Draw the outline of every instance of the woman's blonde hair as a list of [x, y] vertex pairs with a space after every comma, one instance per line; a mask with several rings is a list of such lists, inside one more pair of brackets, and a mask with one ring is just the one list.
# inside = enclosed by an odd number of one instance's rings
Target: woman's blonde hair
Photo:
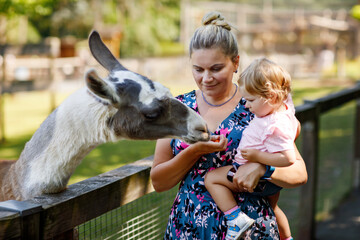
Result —
[[280, 103], [286, 100], [291, 91], [291, 77], [289, 73], [284, 69], [280, 66], [273, 62], [265, 58], [261, 58], [253, 61], [240, 75], [238, 81], [239, 86], [244, 88], [247, 92], [253, 95], [258, 95], [267, 99], [272, 99], [275, 95], [275, 103]]
[[205, 15], [202, 20], [202, 26], [197, 29], [194, 34], [191, 40], [189, 48], [190, 58], [194, 50], [204, 49], [219, 48], [227, 56], [233, 61], [236, 61], [236, 57], [238, 56], [238, 48], [236, 39], [235, 35], [231, 31], [231, 27], [229, 23], [225, 21], [225, 19], [220, 12], [213, 11], [215, 12], [210, 12]]

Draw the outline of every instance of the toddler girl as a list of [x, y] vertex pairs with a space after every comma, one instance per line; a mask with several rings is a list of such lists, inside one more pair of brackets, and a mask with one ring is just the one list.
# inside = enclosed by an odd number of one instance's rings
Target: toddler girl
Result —
[[242, 139], [237, 150], [233, 166], [220, 167], [206, 174], [205, 185], [220, 210], [224, 212], [228, 227], [227, 233], [225, 239], [238, 239], [255, 221], [240, 211], [232, 193], [238, 191], [237, 186], [232, 181], [238, 167], [248, 161], [257, 162], [266, 165], [267, 171], [263, 180], [261, 180], [255, 189], [244, 189], [253, 194], [257, 194], [268, 197], [269, 202], [273, 208], [278, 223], [281, 239], [292, 239], [289, 225], [286, 216], [277, 205], [279, 194], [281, 188], [267, 181], [271, 179], [270, 177], [275, 167], [284, 167], [289, 166], [296, 160], [294, 146], [294, 141], [297, 135], [297, 131], [299, 123], [294, 114], [295, 112], [290, 93], [291, 89], [290, 86], [291, 78], [288, 72], [278, 65], [271, 61], [265, 58], [254, 60], [240, 75], [238, 82], [242, 96], [246, 101], [246, 106], [255, 116], [243, 133]]

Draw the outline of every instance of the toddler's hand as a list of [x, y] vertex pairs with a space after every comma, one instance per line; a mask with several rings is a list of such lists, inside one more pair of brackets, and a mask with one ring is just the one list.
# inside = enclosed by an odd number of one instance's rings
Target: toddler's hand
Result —
[[242, 149], [241, 152], [242, 157], [247, 160], [250, 161], [256, 162], [257, 156], [260, 151], [261, 150], [253, 149]]

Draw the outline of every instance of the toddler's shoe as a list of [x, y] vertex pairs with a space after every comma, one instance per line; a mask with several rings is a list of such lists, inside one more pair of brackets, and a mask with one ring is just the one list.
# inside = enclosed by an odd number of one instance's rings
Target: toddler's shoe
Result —
[[247, 216], [245, 213], [241, 212], [237, 215], [239, 216], [232, 220], [227, 220], [227, 224], [228, 228], [226, 235], [225, 240], [238, 240], [241, 236], [255, 221], [255, 220]]

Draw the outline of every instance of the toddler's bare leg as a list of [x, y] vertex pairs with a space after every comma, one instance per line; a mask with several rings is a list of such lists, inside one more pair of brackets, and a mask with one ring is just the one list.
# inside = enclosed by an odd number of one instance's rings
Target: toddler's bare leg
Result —
[[290, 237], [291, 237], [291, 232], [288, 220], [285, 214], [279, 207], [277, 204], [279, 198], [280, 192], [279, 192], [276, 194], [268, 197], [269, 202], [273, 209], [276, 217], [280, 234], [280, 239], [286, 239]]
[[237, 202], [235, 200], [232, 192], [236, 190], [234, 184], [227, 179], [227, 175], [228, 171], [233, 167], [231, 166], [224, 166], [226, 167], [221, 167], [213, 170], [207, 173], [205, 177], [205, 185], [212, 197], [221, 211], [225, 212], [237, 206]]

